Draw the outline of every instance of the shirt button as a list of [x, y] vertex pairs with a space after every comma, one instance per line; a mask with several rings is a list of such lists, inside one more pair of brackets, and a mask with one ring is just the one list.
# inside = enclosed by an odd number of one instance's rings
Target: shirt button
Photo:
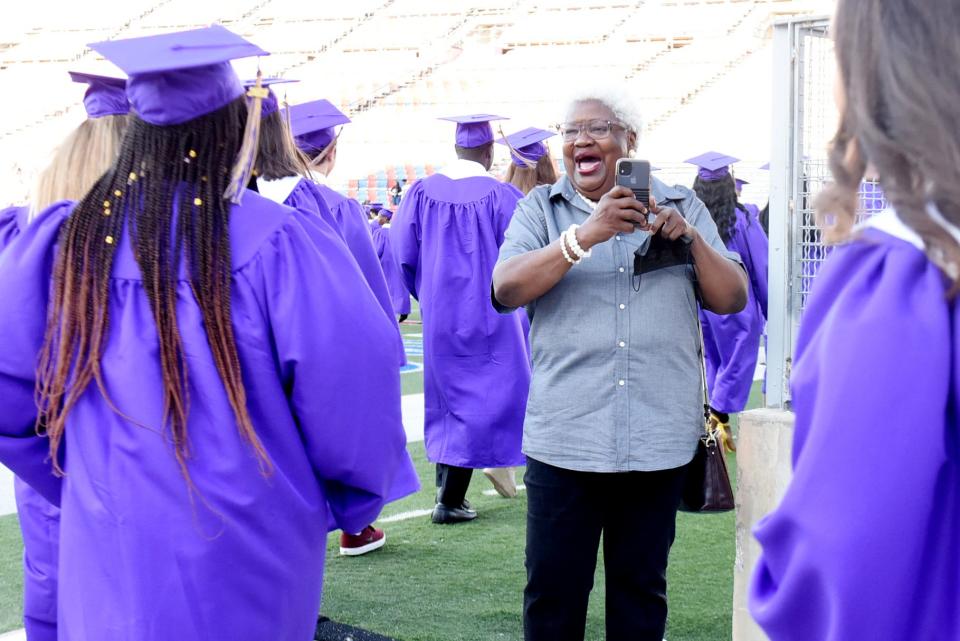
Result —
[[616, 235], [615, 237], [617, 241], [623, 240], [622, 239], [620, 235]]
[[625, 272], [625, 268], [623, 267], [619, 267], [619, 272], [621, 273]]
[[621, 380], [618, 381], [618, 385], [622, 387], [625, 386], [625, 381], [621, 379]]
[[626, 345], [627, 344], [623, 341], [621, 341], [618, 343], [620, 348], [624, 348]]
[[619, 307], [620, 310], [624, 310], [625, 308], [625, 304], [620, 304]]

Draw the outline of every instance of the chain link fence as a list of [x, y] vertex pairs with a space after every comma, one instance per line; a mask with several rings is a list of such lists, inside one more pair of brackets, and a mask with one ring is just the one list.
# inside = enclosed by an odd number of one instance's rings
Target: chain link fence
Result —
[[[818, 194], [831, 180], [827, 156], [829, 143], [836, 130], [837, 118], [834, 96], [836, 66], [827, 17], [783, 20], [774, 26], [774, 139], [771, 163], [769, 308], [767, 362], [767, 407], [790, 408], [790, 372], [799, 324], [817, 273], [829, 253], [816, 222], [814, 203]], [[880, 211], [885, 205], [878, 184], [866, 181], [861, 189], [860, 218], [864, 219]]]

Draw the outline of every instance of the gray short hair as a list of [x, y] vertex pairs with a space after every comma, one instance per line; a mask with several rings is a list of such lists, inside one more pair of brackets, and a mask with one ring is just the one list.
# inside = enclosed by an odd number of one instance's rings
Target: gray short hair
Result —
[[612, 84], [605, 84], [593, 86], [581, 86], [574, 90], [568, 95], [565, 108], [568, 112], [573, 104], [592, 100], [602, 103], [610, 109], [620, 121], [624, 123], [629, 129], [635, 132], [638, 142], [643, 129], [643, 119], [636, 98], [626, 88]]

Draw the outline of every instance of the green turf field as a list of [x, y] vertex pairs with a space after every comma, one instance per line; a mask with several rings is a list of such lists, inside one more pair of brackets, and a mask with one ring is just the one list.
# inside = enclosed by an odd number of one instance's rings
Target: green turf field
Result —
[[[422, 331], [421, 318], [418, 304], [416, 300], [411, 299], [411, 313], [407, 321], [400, 326], [401, 333], [405, 335], [420, 335], [422, 338]], [[422, 372], [402, 374], [401, 378], [402, 388], [402, 394], [406, 395], [411, 394], [418, 394], [423, 392], [423, 381]], [[408, 354], [408, 362], [422, 363], [423, 359], [420, 355]]]
[[[525, 495], [513, 500], [483, 495], [491, 485], [478, 473], [467, 496], [481, 515], [475, 522], [456, 526], [433, 526], [426, 516], [384, 526], [389, 541], [384, 549], [361, 558], [338, 557], [338, 540], [330, 536], [322, 613], [331, 618], [405, 641], [521, 641], [521, 596], [525, 580], [524, 547]], [[667, 633], [668, 641], [722, 641], [731, 639], [734, 547], [734, 514], [716, 515], [680, 514], [669, 573], [670, 616]], [[421, 443], [410, 445], [424, 488], [419, 494], [387, 507], [383, 516], [432, 507], [434, 499], [433, 469], [425, 459]], [[587, 641], [603, 640], [603, 572], [600, 558], [587, 625]], [[751, 408], [760, 404], [758, 382], [751, 400]], [[735, 456], [727, 457], [734, 483], [736, 471]]]
[[[481, 515], [475, 522], [456, 526], [433, 526], [426, 516], [384, 525], [389, 540], [384, 549], [360, 558], [339, 558], [337, 534], [329, 538], [323, 613], [331, 618], [406, 641], [518, 641], [522, 638], [520, 617], [524, 572], [525, 495], [509, 500], [482, 494], [491, 486], [478, 472], [468, 496]], [[721, 641], [730, 639], [734, 556], [734, 515], [730, 514], [697, 516], [681, 514], [669, 574], [670, 617], [667, 634], [669, 641]], [[0, 633], [21, 626], [21, 539], [15, 515], [0, 517]], [[386, 508], [383, 517], [434, 506], [434, 472], [424, 456], [422, 443], [412, 443], [409, 448], [419, 471], [424, 490]], [[603, 575], [601, 558], [589, 614], [587, 640], [603, 640]], [[422, 374], [403, 375], [404, 394], [422, 393]], [[422, 332], [419, 324], [402, 325], [404, 334]], [[759, 405], [759, 382], [751, 399], [751, 408]], [[735, 458], [730, 457], [731, 474], [736, 472]], [[410, 320], [420, 320], [416, 308]]]

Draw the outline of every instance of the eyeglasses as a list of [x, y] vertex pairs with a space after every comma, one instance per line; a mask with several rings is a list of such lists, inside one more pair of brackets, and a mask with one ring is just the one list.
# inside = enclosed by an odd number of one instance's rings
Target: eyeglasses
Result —
[[557, 126], [557, 130], [560, 134], [564, 142], [573, 142], [578, 138], [580, 134], [586, 132], [587, 136], [594, 140], [600, 140], [609, 136], [613, 128], [626, 129], [624, 125], [620, 123], [607, 120], [601, 120], [597, 119], [583, 122], [577, 122], [563, 123]]

